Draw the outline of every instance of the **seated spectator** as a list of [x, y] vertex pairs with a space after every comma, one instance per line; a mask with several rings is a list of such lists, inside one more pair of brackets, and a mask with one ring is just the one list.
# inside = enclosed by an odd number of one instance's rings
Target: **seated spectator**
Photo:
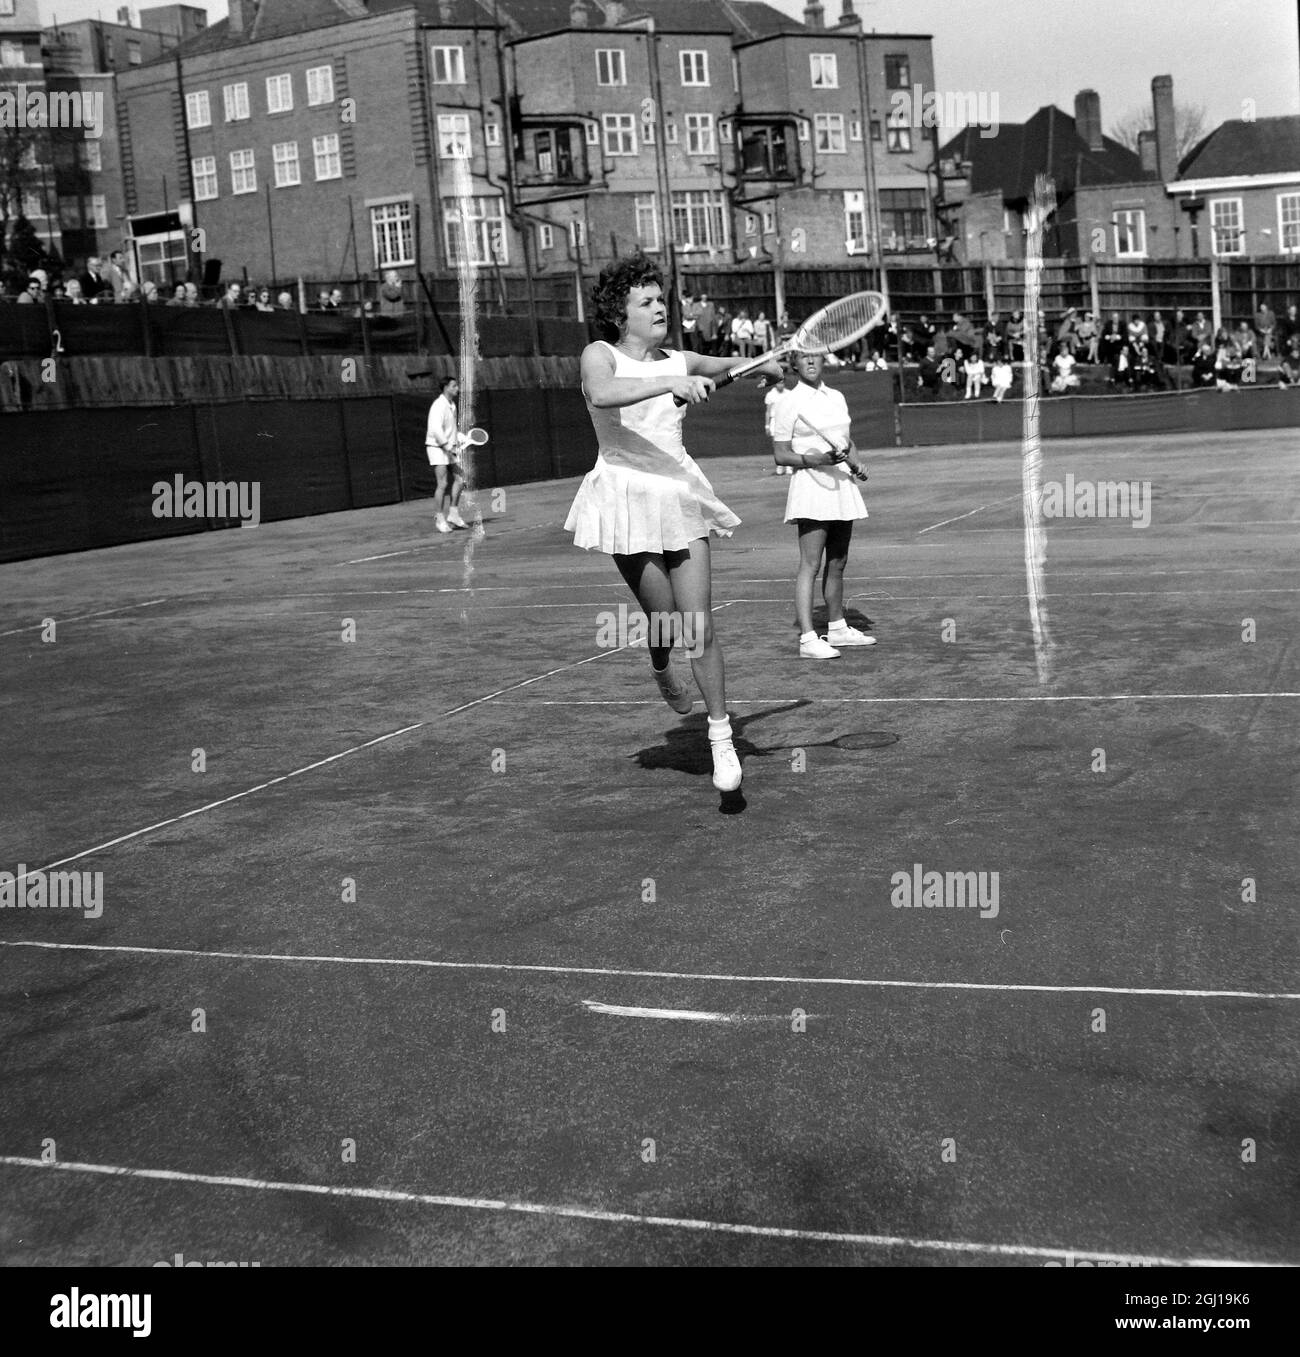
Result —
[[1140, 340], [1130, 346], [1130, 367], [1129, 378], [1133, 390], [1140, 391], [1149, 388], [1155, 389], [1161, 385], [1152, 353], [1152, 347], [1146, 340]]
[[1228, 340], [1218, 346], [1215, 359], [1215, 375], [1217, 388], [1224, 391], [1234, 390], [1240, 385], [1243, 367], [1242, 358], [1233, 341]]
[[1161, 354], [1163, 350], [1167, 327], [1162, 313], [1154, 311], [1149, 326], [1149, 342], [1151, 346], [1153, 358]]
[[962, 351], [959, 347], [939, 358], [940, 386], [940, 400], [956, 399], [956, 389], [960, 372], [960, 363], [965, 361], [960, 356]]
[[752, 350], [754, 334], [752, 322], [746, 309], [741, 308], [731, 322], [731, 341], [735, 352], [742, 358], [752, 357]]
[[1203, 311], [1198, 311], [1190, 329], [1191, 339], [1198, 351], [1200, 346], [1211, 339], [1212, 328]]
[[1300, 338], [1300, 318], [1297, 314], [1297, 308], [1296, 304], [1290, 304], [1287, 310], [1286, 316], [1277, 323], [1277, 340], [1279, 348], [1283, 347], [1290, 348], [1292, 339]]
[[257, 290], [255, 303], [256, 309], [260, 312], [270, 312], [275, 309], [272, 303], [270, 289], [264, 286]]
[[1257, 357], [1256, 335], [1254, 331], [1244, 319], [1239, 325], [1233, 335], [1234, 341], [1238, 350], [1243, 358]]
[[1192, 382], [1193, 388], [1207, 388], [1216, 385], [1216, 362], [1214, 350], [1207, 337], [1199, 346], [1193, 358], [1191, 368]]
[[188, 281], [184, 286], [185, 292], [185, 305], [191, 307], [196, 307], [200, 305], [200, 296], [197, 284]]
[[938, 397], [941, 381], [940, 364], [935, 352], [935, 346], [931, 345], [926, 348], [925, 354], [921, 361], [918, 377], [918, 388]]
[[240, 307], [243, 303], [241, 285], [237, 282], [231, 282], [227, 287], [222, 299], [224, 305], [232, 309]]
[[75, 305], [87, 304], [83, 294], [79, 280], [71, 277], [64, 285], [64, 299]]
[[1131, 343], [1139, 341], [1149, 341], [1149, 332], [1146, 324], [1137, 312], [1132, 312], [1127, 328], [1127, 337]]
[[1300, 385], [1300, 342], [1294, 342], [1282, 358], [1278, 378], [1279, 386], [1295, 386]]
[[285, 310], [295, 310], [292, 295], [287, 291], [282, 291], [277, 298], [277, 304], [280, 309]]
[[[396, 270], [389, 270], [384, 273], [380, 291], [380, 310], [384, 316], [399, 316], [404, 314], [405, 307], [400, 275]], [[683, 307], [683, 330], [687, 331], [687, 317], [693, 304], [689, 298], [684, 298]], [[695, 329], [693, 323], [689, 329]]]
[[1181, 366], [1194, 350], [1185, 312], [1179, 309], [1175, 311], [1173, 322], [1167, 336], [1165, 350], [1162, 356], [1165, 361], [1171, 361], [1176, 365]]
[[157, 285], [154, 282], [146, 280], [142, 285], [141, 290], [145, 304], [157, 304], [159, 297], [159, 293]]
[[970, 319], [961, 313], [954, 313], [952, 331], [952, 336], [954, 340], [968, 350], [977, 350], [979, 346], [977, 335]]
[[938, 326], [932, 340], [932, 345], [937, 359], [941, 361], [949, 354], [953, 346], [949, 333], [942, 326]]
[[979, 398], [986, 376], [985, 364], [975, 351], [971, 350], [963, 366], [966, 379], [965, 399]]
[[1061, 350], [1060, 346], [1064, 346], [1064, 351], [1073, 357], [1077, 348], [1076, 327], [1077, 309], [1072, 307], [1066, 310], [1057, 328], [1056, 339], [1059, 353]]
[[44, 301], [44, 281], [38, 270], [30, 276], [24, 289], [16, 299], [18, 304], [38, 304]]
[[111, 285], [104, 273], [103, 259], [93, 255], [88, 261], [87, 270], [80, 277], [81, 290], [87, 303], [96, 304], [101, 294], [107, 291], [111, 300], [112, 290]]
[[1004, 356], [999, 355], [992, 368], [993, 400], [1000, 404], [1013, 383], [1014, 373], [1011, 364]]
[[182, 306], [186, 304], [186, 285], [182, 283], [176, 285], [172, 296], [167, 303], [168, 306]]
[[1098, 363], [1100, 335], [1100, 330], [1093, 312], [1088, 310], [1074, 328], [1077, 341], [1076, 357], [1082, 354], [1078, 361], [1093, 364]]
[[1008, 348], [1008, 354], [1013, 362], [1021, 362], [1024, 357], [1025, 323], [1022, 310], [1013, 310], [1005, 329], [1004, 337]]
[[1262, 361], [1275, 356], [1276, 318], [1266, 300], [1261, 302], [1255, 317], [1255, 327], [1259, 340], [1259, 356]]
[[1065, 340], [1057, 342], [1057, 351], [1052, 363], [1054, 374], [1050, 384], [1050, 390], [1054, 393], [1059, 394], [1079, 386], [1080, 379], [1073, 371], [1076, 361]]
[[930, 324], [927, 317], [922, 315], [912, 328], [914, 337], [914, 352], [911, 356], [919, 358], [924, 356], [926, 350], [933, 341], [934, 329]]
[[329, 293], [330, 310], [338, 311], [342, 309], [344, 299], [342, 290], [336, 287]]
[[1118, 362], [1126, 343], [1126, 332], [1118, 312], [1112, 312], [1109, 319], [1105, 322], [1101, 330], [1098, 349], [1100, 361], [1112, 365], [1112, 381], [1118, 380]]

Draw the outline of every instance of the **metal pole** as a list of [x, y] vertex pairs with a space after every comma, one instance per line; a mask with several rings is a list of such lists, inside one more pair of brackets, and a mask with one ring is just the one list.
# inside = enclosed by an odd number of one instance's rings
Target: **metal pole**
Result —
[[267, 181], [266, 188], [266, 204], [270, 253], [270, 267], [271, 277], [270, 282], [273, 287], [277, 279], [272, 208], [271, 203], [271, 185]]
[[680, 308], [675, 302], [678, 294], [676, 253], [671, 226], [671, 195], [667, 160], [666, 123], [663, 105], [657, 32], [653, 18], [646, 18], [645, 23], [648, 36], [648, 51], [652, 101], [654, 105], [656, 133], [656, 166], [659, 190], [658, 196], [661, 245], [665, 253], [669, 300], [669, 311], [674, 346], [679, 349], [683, 347]]
[[871, 113], [867, 59], [866, 34], [859, 34], [856, 46], [858, 61], [859, 89], [861, 104], [861, 124], [867, 209], [867, 226], [872, 238], [869, 247], [879, 263], [883, 263], [881, 228], [874, 158], [874, 144], [871, 137]]

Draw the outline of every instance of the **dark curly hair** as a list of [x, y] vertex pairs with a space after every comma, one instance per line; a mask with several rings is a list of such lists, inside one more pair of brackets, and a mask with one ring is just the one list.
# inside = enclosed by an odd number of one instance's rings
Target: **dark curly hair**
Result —
[[622, 334], [621, 326], [625, 322], [627, 298], [632, 288], [654, 284], [663, 287], [663, 276], [656, 264], [642, 252], [613, 263], [602, 270], [592, 295], [594, 318], [603, 338], [612, 343], [616, 343]]

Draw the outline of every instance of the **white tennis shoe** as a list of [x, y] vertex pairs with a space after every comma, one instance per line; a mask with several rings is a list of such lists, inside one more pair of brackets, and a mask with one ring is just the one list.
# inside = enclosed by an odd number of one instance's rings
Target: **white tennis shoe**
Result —
[[435, 530], [442, 533], [450, 533], [452, 529], [442, 514], [437, 514], [435, 518]]
[[458, 508], [453, 506], [448, 512], [446, 518], [448, 523], [454, 528], [467, 528], [468, 526], [464, 521], [459, 512]]
[[732, 740], [710, 741], [713, 763], [713, 785], [719, 792], [732, 792], [738, 790], [742, 781], [742, 767]]
[[868, 646], [876, 644], [876, 640], [874, 636], [867, 635], [855, 628], [845, 625], [841, 627], [831, 627], [827, 634], [827, 642], [834, 647], [845, 647]]
[[820, 638], [815, 636], [808, 640], [800, 640], [799, 653], [801, 659], [826, 659], [839, 657], [840, 651]]

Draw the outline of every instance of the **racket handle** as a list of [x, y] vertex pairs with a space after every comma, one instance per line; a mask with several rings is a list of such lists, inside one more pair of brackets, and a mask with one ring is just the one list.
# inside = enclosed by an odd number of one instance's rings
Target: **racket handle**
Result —
[[[743, 376], [748, 371], [754, 370], [752, 366], [748, 368], [734, 369], [712, 378], [715, 390], [723, 387], [735, 381], [739, 376]], [[674, 395], [674, 402], [678, 407], [687, 404], [686, 400]]]

